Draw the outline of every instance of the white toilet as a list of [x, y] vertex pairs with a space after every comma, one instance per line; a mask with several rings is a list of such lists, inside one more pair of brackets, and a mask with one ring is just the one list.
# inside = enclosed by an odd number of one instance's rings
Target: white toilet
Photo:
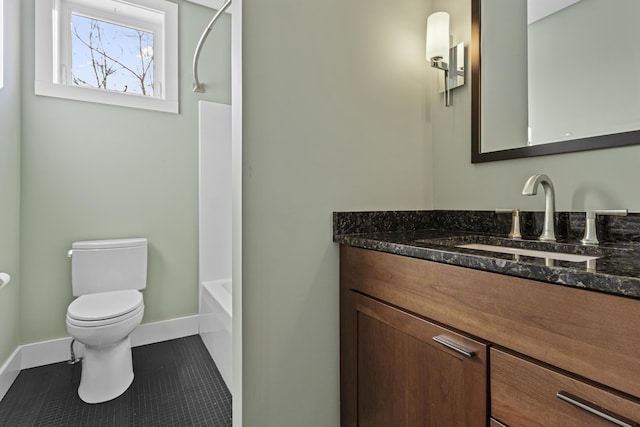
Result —
[[134, 378], [129, 335], [141, 323], [144, 312], [143, 296], [140, 291], [146, 287], [147, 267], [147, 240], [143, 238], [122, 239], [85, 241], [74, 242], [69, 252], [72, 262], [72, 284], [73, 294], [76, 298], [68, 307], [66, 318], [67, 330], [71, 337], [85, 345], [85, 349], [78, 395], [85, 403], [100, 403], [116, 398], [126, 391]]

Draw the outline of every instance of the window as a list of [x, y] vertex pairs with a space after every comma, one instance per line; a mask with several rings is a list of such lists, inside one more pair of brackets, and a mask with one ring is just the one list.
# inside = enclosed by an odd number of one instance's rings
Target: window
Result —
[[40, 95], [177, 113], [178, 107], [177, 4], [162, 0], [59, 0], [47, 1], [37, 0], [36, 5], [36, 70], [35, 93]]
[[140, 94], [146, 96], [152, 96], [158, 85], [153, 79], [154, 75], [154, 32], [132, 27], [124, 26], [71, 12], [71, 37], [68, 67], [63, 68], [66, 74], [62, 76], [63, 80], [77, 86], [87, 87]]

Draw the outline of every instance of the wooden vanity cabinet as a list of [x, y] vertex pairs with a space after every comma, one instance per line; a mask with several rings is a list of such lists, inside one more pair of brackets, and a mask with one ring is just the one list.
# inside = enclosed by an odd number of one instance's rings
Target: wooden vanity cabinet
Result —
[[487, 406], [487, 345], [468, 338], [418, 317], [355, 292], [349, 292], [345, 297], [345, 321], [348, 325], [343, 332], [343, 350], [348, 357], [343, 362], [343, 426], [364, 426], [371, 427], [408, 426], [435, 427], [458, 426], [485, 426]]
[[[640, 419], [640, 301], [374, 251], [342, 245], [340, 267], [341, 365], [341, 413], [343, 426], [550, 426], [616, 425], [555, 395], [560, 392], [621, 419], [636, 427]], [[444, 338], [454, 349], [435, 341], [434, 337]], [[460, 349], [473, 353], [473, 358], [462, 355]]]

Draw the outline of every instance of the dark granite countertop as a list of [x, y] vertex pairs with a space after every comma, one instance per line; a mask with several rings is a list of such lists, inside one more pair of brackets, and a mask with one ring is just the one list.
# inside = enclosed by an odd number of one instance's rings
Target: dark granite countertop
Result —
[[[334, 213], [334, 241], [346, 245], [491, 272], [632, 298], [640, 299], [640, 243], [635, 240], [637, 215], [621, 226], [619, 220], [613, 224], [602, 225], [614, 230], [624, 229], [628, 232], [615, 231], [601, 233], [609, 239], [596, 247], [582, 246], [579, 242], [582, 224], [569, 214], [564, 220], [567, 224], [559, 235], [558, 244], [565, 245], [566, 252], [581, 253], [598, 256], [597, 260], [588, 262], [549, 261], [539, 257], [517, 256], [457, 247], [446, 241], [452, 238], [472, 241], [479, 236], [494, 236], [507, 238], [504, 221], [506, 216], [508, 228], [511, 220], [510, 215], [498, 215], [493, 212], [464, 211], [421, 211], [415, 212]], [[531, 229], [525, 233], [524, 245], [536, 244], [535, 233], [541, 221], [537, 213], [532, 213]], [[488, 229], [498, 229], [499, 233], [487, 233]], [[621, 238], [620, 234], [635, 236], [631, 238]]]

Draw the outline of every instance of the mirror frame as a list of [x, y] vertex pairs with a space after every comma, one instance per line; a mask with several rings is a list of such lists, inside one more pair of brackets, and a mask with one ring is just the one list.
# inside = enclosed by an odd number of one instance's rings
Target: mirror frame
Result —
[[471, 43], [469, 49], [469, 54], [471, 73], [471, 109], [472, 113], [471, 124], [471, 163], [479, 163], [504, 160], [592, 150], [625, 146], [640, 144], [640, 130], [624, 132], [565, 141], [561, 143], [550, 143], [482, 153], [481, 148], [481, 54], [481, 23], [480, 0], [471, 0]]

